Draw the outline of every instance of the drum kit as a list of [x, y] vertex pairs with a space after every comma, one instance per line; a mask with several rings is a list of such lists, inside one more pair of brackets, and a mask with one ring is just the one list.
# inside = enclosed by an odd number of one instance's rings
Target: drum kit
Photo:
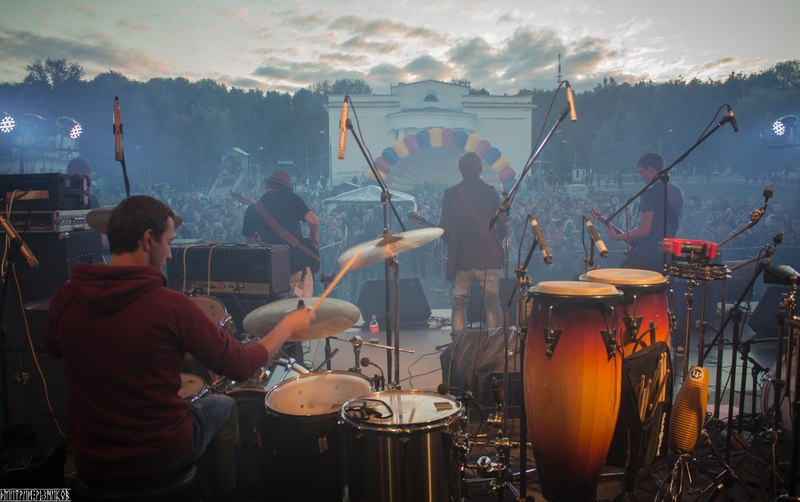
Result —
[[[498, 413], [485, 420], [498, 428], [497, 439], [485, 443], [496, 447], [497, 462], [483, 456], [475, 465], [467, 457], [480, 439], [469, 431], [469, 391], [457, 399], [445, 388], [435, 392], [400, 389], [398, 377], [385, 388], [383, 381], [361, 375], [359, 351], [364, 344], [389, 350], [399, 359], [399, 338], [393, 346], [363, 342], [360, 337], [342, 338], [335, 336], [359, 322], [360, 309], [345, 301], [327, 297], [346, 271], [397, 258], [397, 254], [423, 245], [441, 236], [441, 229], [420, 229], [381, 237], [346, 250], [340, 257], [341, 270], [320, 297], [284, 299], [263, 305], [243, 318], [244, 334], [239, 335], [223, 304], [210, 296], [193, 296], [193, 300], [222, 330], [246, 345], [267, 334], [292, 309], [309, 308], [316, 314], [310, 329], [294, 342], [335, 339], [352, 343], [356, 364], [350, 371], [309, 370], [290, 358], [277, 361], [288, 369], [283, 380], [273, 386], [271, 376], [276, 366], [266, 366], [244, 383], [196, 370], [182, 374], [181, 397], [193, 402], [210, 392], [224, 392], [238, 401], [242, 437], [241, 470], [267, 494], [290, 499], [303, 492], [305, 498], [325, 500], [392, 500], [455, 501], [467, 498], [467, 467], [472, 464], [483, 477], [497, 476], [491, 487], [501, 501], [503, 486], [510, 477], [508, 448], [525, 447], [502, 436], [502, 397], [497, 401]], [[526, 289], [520, 310], [529, 313], [522, 323], [525, 374], [522, 382], [525, 419], [543, 496], [553, 500], [594, 500], [603, 465], [625, 466], [629, 492], [639, 466], [667, 454], [665, 429], [672, 398], [673, 365], [669, 357], [671, 338], [677, 324], [670, 304], [668, 276], [689, 279], [691, 286], [728, 278], [730, 270], [707, 261], [716, 251], [709, 242], [666, 239], [663, 251], [674, 255], [665, 275], [641, 269], [590, 269], [576, 281], [544, 281]], [[691, 319], [691, 304], [687, 307], [687, 325]], [[308, 472], [314, 472], [314, 483], [308, 483]], [[326, 353], [327, 364], [335, 354]]]

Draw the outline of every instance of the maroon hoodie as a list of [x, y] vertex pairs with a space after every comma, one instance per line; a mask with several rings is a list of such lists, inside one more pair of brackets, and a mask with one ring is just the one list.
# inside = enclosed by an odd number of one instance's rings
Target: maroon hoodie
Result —
[[52, 355], [62, 358], [69, 393], [68, 432], [78, 470], [87, 475], [108, 477], [144, 474], [158, 470], [159, 466], [175, 461], [190, 448], [193, 436], [193, 425], [187, 402], [177, 395], [181, 385], [180, 375], [184, 354], [188, 352], [210, 369], [238, 380], [246, 380], [271, 358], [262, 344], [241, 345], [217, 327], [190, 297], [166, 288], [166, 280], [160, 270], [147, 266], [119, 266], [76, 264], [71, 280], [58, 288], [52, 298], [45, 329], [46, 344]]

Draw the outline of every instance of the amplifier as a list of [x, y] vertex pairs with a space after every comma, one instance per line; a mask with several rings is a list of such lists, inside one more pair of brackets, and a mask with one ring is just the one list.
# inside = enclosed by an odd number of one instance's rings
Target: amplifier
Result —
[[54, 173], [4, 175], [0, 177], [0, 196], [9, 202], [13, 195], [14, 201], [12, 211], [39, 211], [72, 210], [85, 209], [82, 205], [83, 199], [83, 178], [78, 175], [68, 175], [64, 173], [52, 172]]
[[268, 246], [237, 244], [194, 244], [185, 246], [172, 246], [172, 260], [168, 262], [167, 268], [168, 284], [171, 289], [187, 292], [198, 292], [211, 295], [220, 294], [233, 294], [243, 296], [256, 296], [264, 298], [289, 291], [289, 248], [284, 245], [272, 245]]
[[89, 210], [58, 210], [56, 211], [14, 211], [11, 213], [10, 222], [17, 231], [21, 233], [28, 232], [68, 232], [87, 229], [86, 216]]

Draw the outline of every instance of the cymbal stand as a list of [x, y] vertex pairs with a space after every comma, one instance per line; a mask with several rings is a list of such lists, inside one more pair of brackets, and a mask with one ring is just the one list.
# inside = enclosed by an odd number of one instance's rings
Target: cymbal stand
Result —
[[496, 398], [497, 410], [496, 414], [490, 414], [487, 420], [487, 425], [496, 427], [497, 432], [494, 444], [497, 460], [493, 462], [489, 456], [481, 456], [477, 462], [477, 469], [480, 477], [494, 477], [490, 483], [491, 491], [495, 494], [497, 502], [502, 502], [506, 499], [504, 491], [506, 487], [511, 490], [515, 499], [520, 499], [520, 494], [512, 484], [513, 478], [510, 466], [510, 451], [514, 444], [505, 434], [503, 428], [504, 418], [502, 388], [496, 380], [492, 387], [492, 394], [501, 394]]
[[[324, 352], [326, 361], [325, 363], [327, 371], [332, 369], [331, 360], [333, 356], [331, 349], [330, 340], [329, 338], [325, 338]], [[323, 290], [327, 290], [329, 285], [331, 284], [335, 276], [335, 273], [327, 276], [323, 274], [325, 273], [320, 273], [320, 281], [324, 286]]]
[[[345, 123], [340, 125], [340, 129], [345, 128], [350, 130], [374, 178], [381, 190], [381, 201], [383, 217], [383, 226], [384, 238], [391, 232], [391, 213], [394, 215], [403, 232], [407, 230], [398, 212], [391, 199], [391, 194], [382, 174], [376, 167], [371, 154], [366, 147], [360, 135], [360, 127], [357, 135], [352, 122], [347, 116], [346, 107], [349, 101], [354, 116], [358, 124], [357, 112], [348, 94], [344, 98], [344, 113]], [[393, 341], [393, 328], [397, 327], [399, 320], [399, 312], [395, 309], [393, 325], [390, 304], [390, 285], [389, 280], [391, 264], [388, 259], [384, 268], [386, 344], [391, 347]], [[387, 349], [387, 374], [390, 381], [393, 367], [392, 351]], [[395, 269], [396, 287], [396, 305], [399, 305], [399, 282], [397, 269]], [[399, 366], [399, 343], [395, 343], [394, 359]], [[396, 380], [393, 385], [399, 389], [399, 367], [395, 369]], [[340, 158], [344, 159], [344, 145], [341, 144]]]

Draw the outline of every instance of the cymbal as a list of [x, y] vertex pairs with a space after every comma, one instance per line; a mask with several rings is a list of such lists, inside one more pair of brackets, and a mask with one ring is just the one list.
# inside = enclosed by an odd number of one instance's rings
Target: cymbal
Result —
[[[86, 222], [92, 229], [101, 234], [107, 234], [107, 228], [111, 213], [116, 206], [103, 206], [98, 208], [92, 209], [86, 214]], [[174, 224], [176, 230], [182, 223], [182, 217], [175, 212]]]
[[353, 256], [358, 255], [352, 268], [357, 269], [383, 261], [399, 254], [422, 246], [440, 237], [443, 233], [443, 229], [435, 227], [412, 230], [395, 234], [388, 233], [383, 237], [356, 245], [344, 251], [338, 258], [339, 266], [344, 266]]
[[[357, 323], [360, 318], [360, 310], [354, 305], [346, 301], [333, 298], [325, 298], [316, 311], [315, 318], [308, 331], [297, 337], [291, 336], [288, 341], [304, 341], [324, 338], [341, 332]], [[257, 308], [246, 315], [243, 321], [243, 327], [248, 334], [259, 336], [264, 336], [277, 325], [285, 315], [298, 307], [298, 304], [301, 300], [308, 309], [317, 303], [316, 297], [304, 297], [302, 298], [290, 298], [273, 302]]]

